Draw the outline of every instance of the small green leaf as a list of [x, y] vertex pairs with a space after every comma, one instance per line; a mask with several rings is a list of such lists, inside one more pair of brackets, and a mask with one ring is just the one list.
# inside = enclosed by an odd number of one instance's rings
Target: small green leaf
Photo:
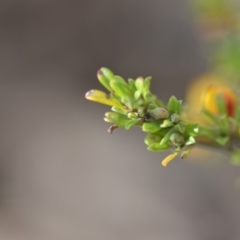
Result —
[[146, 77], [144, 81], [143, 92], [149, 92], [150, 90], [150, 86], [152, 77], [147, 77], [147, 79]]
[[229, 136], [222, 136], [224, 137], [219, 137], [215, 139], [217, 143], [218, 143], [223, 146], [229, 141]]
[[160, 126], [162, 128], [167, 128], [173, 126], [173, 123], [169, 120], [167, 119], [166, 118]]
[[180, 114], [181, 112], [181, 101], [178, 101], [176, 97], [174, 96], [173, 96], [169, 99], [168, 106], [167, 104], [169, 112], [171, 113], [175, 113]]
[[162, 128], [156, 133], [159, 134], [162, 138], [166, 136], [166, 135], [170, 130], [170, 128]]
[[198, 124], [188, 124], [186, 127], [184, 135], [187, 137], [189, 136], [193, 136], [193, 137], [198, 135], [199, 131], [199, 127]]
[[126, 82], [125, 83], [125, 84], [120, 81], [117, 81], [115, 77], [114, 78], [114, 79], [110, 81], [110, 86], [114, 92], [118, 97], [122, 97], [126, 96], [131, 95], [131, 93]]
[[135, 81], [135, 85], [136, 89], [142, 93], [143, 91], [144, 83], [144, 79], [141, 77], [137, 78]]
[[134, 98], [137, 99], [139, 99], [141, 95], [141, 91], [137, 90], [136, 90], [134, 94]]
[[161, 129], [160, 124], [159, 122], [152, 122], [150, 123], [145, 123], [142, 125], [142, 129], [144, 132], [153, 133], [154, 133], [160, 130]]
[[121, 102], [126, 106], [128, 110], [133, 110], [135, 102], [135, 99], [134, 98], [130, 96], [124, 95], [125, 96], [121, 97]]
[[216, 132], [212, 129], [209, 129], [205, 127], [200, 126], [202, 127], [199, 127], [199, 136], [204, 136], [209, 138], [213, 140], [216, 140], [217, 136]]
[[170, 136], [175, 132], [177, 131], [173, 128], [171, 129], [167, 132], [163, 138], [160, 143], [160, 145], [164, 145], [166, 143], [170, 140]]
[[127, 82], [120, 76], [116, 75], [111, 79], [113, 79], [118, 83], [120, 83], [126, 86], [128, 86]]
[[186, 126], [182, 123], [178, 123], [180, 124], [176, 124], [174, 127], [176, 130], [182, 134], [185, 132]]
[[97, 73], [97, 77], [100, 83], [107, 89], [111, 92], [112, 90], [110, 86], [110, 81], [113, 77], [114, 75], [109, 69], [105, 68], [101, 68]]
[[128, 121], [125, 125], [125, 129], [128, 130], [135, 125], [137, 125], [137, 122], [138, 124], [141, 119], [132, 119]]
[[179, 115], [181, 113], [182, 109], [182, 100], [178, 100], [178, 102], [177, 111], [176, 111]]
[[129, 88], [131, 92], [131, 93], [135, 93], [136, 89], [137, 90], [135, 86], [135, 80], [130, 78], [129, 77], [128, 82]]
[[188, 148], [186, 149], [185, 149], [181, 152], [181, 156], [180, 154], [181, 159], [185, 159], [189, 154], [190, 153], [190, 149]]
[[196, 143], [196, 142], [194, 138], [195, 137], [190, 136], [185, 143], [185, 145], [191, 145]]
[[127, 121], [129, 120], [126, 116], [116, 112], [107, 112], [105, 113], [105, 117], [104, 119], [106, 122], [115, 123], [118, 125], [118, 122], [123, 121]]
[[110, 109], [114, 112], [115, 112], [125, 115], [126, 114], [126, 110], [125, 112], [124, 110], [114, 106]]
[[214, 114], [213, 114], [207, 110], [206, 109], [202, 109], [202, 111], [201, 111], [210, 121], [214, 123], [215, 121], [216, 123], [216, 118]]
[[156, 134], [148, 134], [145, 138], [144, 142], [145, 142], [146, 145], [151, 145], [149, 144], [158, 143], [158, 145], [161, 140], [162, 138], [160, 135]]
[[104, 76], [110, 81], [114, 76], [113, 72], [109, 69], [105, 67], [103, 67], [98, 71], [101, 71], [101, 74]]
[[158, 143], [153, 143], [148, 146], [148, 150], [156, 152], [166, 151], [165, 150], [169, 149], [169, 146], [167, 144], [161, 145]]
[[220, 130], [222, 134], [229, 134], [230, 130], [230, 126], [229, 121], [227, 116], [226, 115], [218, 118], [217, 119], [217, 123]]

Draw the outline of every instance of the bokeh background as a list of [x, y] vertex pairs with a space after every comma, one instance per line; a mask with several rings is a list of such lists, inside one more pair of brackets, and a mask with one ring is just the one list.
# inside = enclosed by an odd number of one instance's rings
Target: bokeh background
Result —
[[144, 135], [138, 128], [127, 132], [120, 129], [115, 131], [112, 136], [107, 133], [108, 124], [103, 122], [103, 114], [109, 108], [84, 100], [85, 92], [93, 88], [103, 89], [96, 78], [96, 71], [103, 66], [111, 68], [115, 73], [126, 77], [153, 76], [152, 90], [165, 101], [173, 94], [183, 100], [187, 86], [192, 79], [208, 70], [208, 57], [194, 24], [194, 16], [188, 4], [182, 0], [163, 0], [159, 1], [125, 0], [120, 1], [102, 0], [81, 1], [71, 0], [2, 0], [0, 10], [0, 145], [0, 239], [23, 240], [80, 240], [216, 240], [237, 240], [240, 236], [240, 193], [236, 191], [235, 184], [240, 169], [230, 166], [225, 155], [195, 149], [191, 157], [185, 161], [176, 160], [164, 169], [160, 163], [165, 154], [153, 153], [147, 151], [143, 141]]

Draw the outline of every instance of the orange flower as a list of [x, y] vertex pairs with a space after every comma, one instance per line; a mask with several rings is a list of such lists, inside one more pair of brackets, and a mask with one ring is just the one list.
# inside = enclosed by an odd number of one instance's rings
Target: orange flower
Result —
[[235, 93], [230, 89], [224, 86], [221, 86], [213, 85], [209, 87], [208, 88], [202, 97], [202, 107], [210, 112], [214, 114], [218, 114], [218, 110], [217, 97], [218, 95], [222, 95], [225, 101], [226, 107], [226, 109], [228, 116], [232, 117], [234, 114], [235, 109], [237, 100], [236, 97]]
[[[217, 100], [217, 95], [222, 93], [226, 102], [227, 112], [229, 116], [233, 116], [234, 112], [237, 102], [237, 97], [233, 90], [235, 86], [232, 81], [227, 81], [225, 78], [214, 73], [208, 73], [201, 76], [192, 82], [189, 86], [186, 96], [187, 110], [186, 108], [188, 117], [197, 116], [193, 118], [199, 118], [201, 110], [204, 108], [210, 112], [216, 114], [218, 113]], [[202, 121], [199, 119], [200, 123]], [[194, 121], [197, 119], [193, 119]]]

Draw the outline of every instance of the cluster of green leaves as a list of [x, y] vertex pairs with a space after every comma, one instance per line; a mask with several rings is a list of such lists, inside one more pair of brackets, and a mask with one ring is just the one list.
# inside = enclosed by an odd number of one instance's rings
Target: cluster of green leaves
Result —
[[107, 94], [98, 90], [92, 90], [86, 93], [86, 98], [93, 101], [111, 106], [111, 111], [106, 113], [104, 120], [113, 124], [109, 129], [110, 134], [115, 128], [123, 127], [127, 130], [134, 126], [140, 126], [143, 131], [147, 133], [145, 140], [149, 150], [157, 152], [171, 149], [175, 152], [168, 156], [163, 162], [164, 166], [176, 156], [180, 154], [181, 158], [185, 158], [189, 153], [190, 149], [189, 146], [195, 143], [194, 137], [198, 135], [199, 128], [197, 124], [187, 123], [181, 120], [181, 110], [182, 102], [176, 99], [176, 97], [172, 96], [166, 105], [150, 92], [151, 77], [144, 78], [140, 77], [135, 80], [131, 79], [125, 80], [121, 77], [113, 74], [108, 68], [101, 68], [97, 74], [98, 79], [103, 86], [110, 92]]

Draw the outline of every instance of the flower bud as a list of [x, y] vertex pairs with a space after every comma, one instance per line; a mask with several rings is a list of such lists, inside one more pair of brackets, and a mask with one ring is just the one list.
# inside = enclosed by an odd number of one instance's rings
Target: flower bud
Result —
[[179, 133], [173, 133], [170, 137], [171, 142], [176, 146], [181, 146], [183, 145], [185, 141], [183, 136]]
[[176, 113], [173, 113], [170, 118], [173, 123], [178, 123], [181, 119], [180, 115]]
[[168, 110], [164, 108], [158, 108], [160, 107], [156, 108], [152, 110], [148, 110], [148, 113], [155, 119], [165, 119], [169, 118], [169, 114]]
[[138, 114], [135, 112], [129, 112], [127, 115], [128, 118], [133, 119], [138, 117]]

